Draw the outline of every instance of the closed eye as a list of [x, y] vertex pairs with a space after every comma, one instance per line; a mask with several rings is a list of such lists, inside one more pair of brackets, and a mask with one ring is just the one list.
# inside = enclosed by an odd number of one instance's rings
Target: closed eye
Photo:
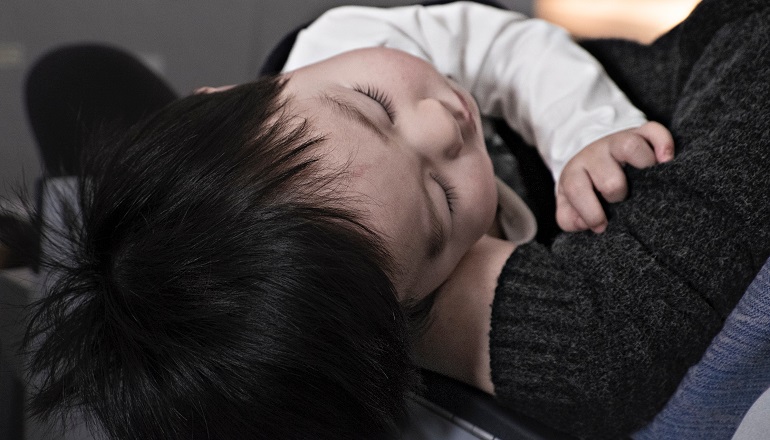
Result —
[[373, 85], [366, 85], [364, 86], [356, 85], [352, 88], [357, 92], [362, 93], [379, 104], [383, 108], [391, 122], [394, 123], [396, 115], [390, 97], [385, 92]]
[[444, 192], [447, 203], [450, 213], [453, 213], [454, 211], [453, 203], [456, 199], [455, 187], [451, 185], [441, 176], [437, 174], [431, 173], [430, 175], [433, 180], [437, 182]]

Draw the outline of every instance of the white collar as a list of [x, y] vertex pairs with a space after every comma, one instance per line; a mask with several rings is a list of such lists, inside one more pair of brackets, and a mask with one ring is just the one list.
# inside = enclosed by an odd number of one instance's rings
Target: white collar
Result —
[[532, 240], [537, 232], [537, 224], [533, 213], [519, 195], [499, 178], [496, 178], [498, 197], [498, 204], [499, 208], [498, 215], [499, 224], [506, 239], [517, 244], [522, 244]]

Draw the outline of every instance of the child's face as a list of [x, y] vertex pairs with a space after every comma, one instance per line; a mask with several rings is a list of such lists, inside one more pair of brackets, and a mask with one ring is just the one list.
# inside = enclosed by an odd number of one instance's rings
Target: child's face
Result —
[[332, 165], [346, 170], [343, 186], [358, 210], [366, 214], [365, 222], [383, 237], [400, 270], [393, 281], [401, 299], [424, 297], [444, 282], [464, 254], [490, 227], [496, 211], [497, 195], [491, 162], [485, 147], [478, 108], [470, 94], [437, 72], [430, 64], [403, 52], [381, 48], [351, 51], [289, 73], [285, 90], [291, 112], [308, 119], [313, 129], [327, 137], [318, 150]]

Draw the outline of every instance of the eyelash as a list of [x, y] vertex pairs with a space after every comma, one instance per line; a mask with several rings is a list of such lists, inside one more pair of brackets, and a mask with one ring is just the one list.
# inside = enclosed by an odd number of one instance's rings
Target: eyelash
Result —
[[391, 98], [382, 90], [372, 85], [361, 86], [357, 85], [354, 86], [354, 90], [367, 96], [381, 105], [387, 114], [392, 123], [395, 119], [396, 114], [393, 107]]
[[436, 174], [431, 173], [431, 177], [435, 180], [444, 191], [450, 213], [454, 213], [454, 208], [453, 203], [456, 199], [455, 187], [451, 185], [442, 177]]

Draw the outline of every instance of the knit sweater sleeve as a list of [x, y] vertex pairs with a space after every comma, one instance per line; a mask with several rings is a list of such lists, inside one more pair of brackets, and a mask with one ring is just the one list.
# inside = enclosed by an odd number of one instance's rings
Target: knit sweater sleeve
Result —
[[631, 189], [629, 201], [610, 207], [610, 225], [604, 234], [581, 233], [561, 235], [549, 250], [536, 244], [521, 246], [512, 255], [501, 273], [493, 306], [490, 339], [492, 378], [498, 399], [517, 410], [564, 431], [588, 438], [620, 438], [652, 419], [673, 392], [689, 366], [696, 363], [770, 253], [770, 204], [766, 202], [770, 189], [770, 140], [766, 128], [770, 122], [766, 108], [770, 95], [765, 79], [770, 73], [770, 57], [763, 48], [770, 42], [768, 34], [751, 31], [770, 21], [770, 8], [718, 31], [689, 76], [673, 114], [672, 129], [681, 152], [673, 162], [629, 174]]
[[644, 425], [661, 408], [691, 364], [699, 358], [758, 269], [758, 259], [733, 218], [703, 202], [676, 203], [674, 207], [656, 203], [651, 191], [649, 196], [634, 195], [650, 202], [644, 210], [638, 203], [618, 211], [611, 227], [603, 235], [575, 234], [561, 238], [550, 251], [537, 244], [522, 245], [510, 258], [501, 274], [493, 308], [491, 340], [491, 365], [496, 394], [505, 402], [558, 428], [583, 436], [616, 438]]

